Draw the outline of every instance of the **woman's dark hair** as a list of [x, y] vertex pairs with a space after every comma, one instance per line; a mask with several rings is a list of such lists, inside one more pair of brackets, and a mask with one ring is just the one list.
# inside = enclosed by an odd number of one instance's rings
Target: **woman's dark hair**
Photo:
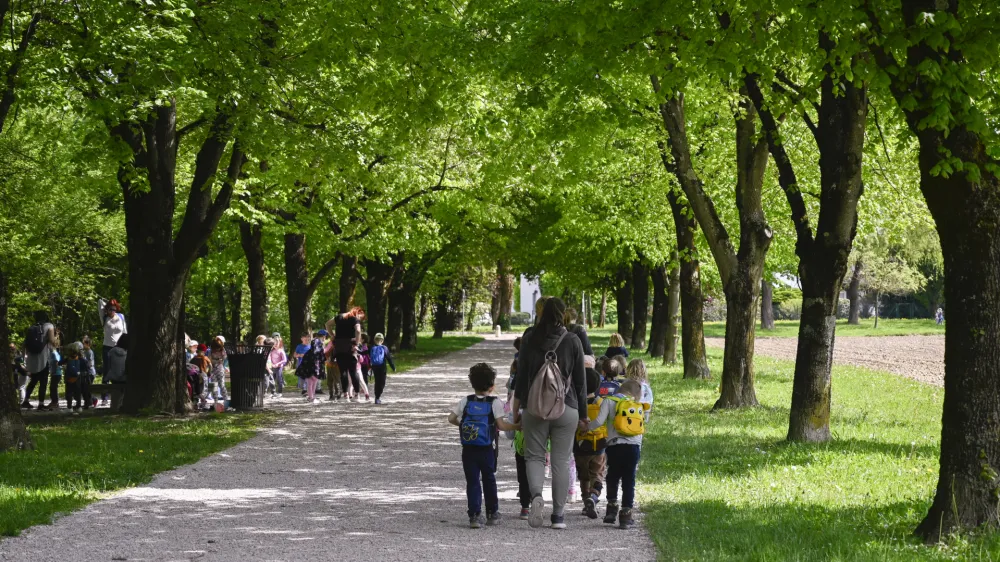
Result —
[[566, 309], [565, 303], [560, 298], [551, 298], [546, 301], [538, 326], [544, 331], [549, 332], [554, 331], [564, 326], [564, 317]]
[[129, 344], [129, 337], [127, 333], [120, 336], [117, 342], [116, 347], [128, 350]]

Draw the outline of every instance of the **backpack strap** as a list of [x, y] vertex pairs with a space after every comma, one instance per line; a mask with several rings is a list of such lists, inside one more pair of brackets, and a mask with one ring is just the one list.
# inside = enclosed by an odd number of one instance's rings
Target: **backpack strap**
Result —
[[557, 362], [556, 352], [561, 343], [565, 337], [569, 332], [564, 328], [562, 333], [556, 342], [552, 349], [546, 351], [545, 357], [547, 361]]

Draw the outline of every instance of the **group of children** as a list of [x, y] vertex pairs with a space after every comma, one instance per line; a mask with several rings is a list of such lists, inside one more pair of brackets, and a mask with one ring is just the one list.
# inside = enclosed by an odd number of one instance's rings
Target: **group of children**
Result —
[[[85, 410], [97, 405], [97, 400], [91, 396], [91, 386], [97, 375], [95, 355], [90, 337], [85, 335], [82, 340], [62, 347], [56, 345], [47, 347], [48, 357], [48, 379], [49, 403], [45, 404], [44, 399], [46, 382], [41, 382], [37, 410], [42, 411], [60, 409], [59, 387], [64, 385], [64, 395], [67, 407], [74, 411]], [[28, 400], [36, 387], [36, 380], [29, 380], [30, 374], [25, 366], [25, 360], [15, 344], [11, 343], [10, 347], [14, 373], [17, 377], [18, 396], [22, 409], [36, 409]], [[105, 396], [101, 404], [108, 403]]]
[[[585, 356], [588, 424], [577, 430], [570, 469], [575, 468], [583, 501], [583, 514], [592, 519], [598, 519], [597, 507], [605, 482], [607, 505], [603, 522], [625, 529], [632, 527], [636, 477], [645, 427], [649, 420], [654, 397], [642, 359], [627, 361], [623, 338], [613, 333], [607, 353], [600, 358]], [[503, 402], [493, 396], [496, 373], [488, 364], [480, 363], [470, 368], [469, 379], [475, 393], [459, 401], [449, 416], [449, 422], [460, 427], [460, 436], [463, 447], [462, 458], [466, 478], [470, 527], [479, 528], [484, 524], [492, 526], [500, 520], [495, 472], [498, 458], [498, 430], [505, 431], [512, 438], [521, 506], [520, 519], [528, 520], [532, 498], [528, 483], [523, 434]], [[513, 392], [517, 361], [515, 356], [507, 384], [509, 404]], [[519, 352], [521, 337], [513, 343]], [[573, 498], [574, 480], [569, 495]], [[621, 504], [617, 501], [621, 487]], [[486, 517], [481, 516], [485, 506]]]
[[374, 379], [375, 404], [381, 404], [389, 366], [395, 373], [396, 369], [391, 352], [384, 342], [384, 335], [380, 333], [376, 334], [369, 347], [369, 336], [365, 333], [361, 333], [361, 343], [354, 347], [354, 353], [357, 357], [358, 369], [353, 373], [342, 372], [336, 358], [336, 351], [333, 339], [327, 330], [321, 329], [314, 335], [310, 332], [302, 332], [301, 343], [295, 348], [296, 375], [299, 380], [299, 387], [308, 402], [316, 402], [316, 392], [321, 392], [322, 380], [326, 380], [330, 401], [345, 399], [356, 402], [363, 393], [367, 402], [371, 400], [369, 389]]

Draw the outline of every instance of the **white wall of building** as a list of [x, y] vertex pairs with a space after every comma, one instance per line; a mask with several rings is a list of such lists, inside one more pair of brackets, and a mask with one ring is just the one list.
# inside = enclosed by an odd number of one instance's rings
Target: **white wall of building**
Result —
[[522, 275], [519, 282], [520, 306], [518, 312], [526, 312], [532, 315], [532, 319], [534, 319], [534, 304], [541, 295], [540, 286], [537, 279], [529, 278]]

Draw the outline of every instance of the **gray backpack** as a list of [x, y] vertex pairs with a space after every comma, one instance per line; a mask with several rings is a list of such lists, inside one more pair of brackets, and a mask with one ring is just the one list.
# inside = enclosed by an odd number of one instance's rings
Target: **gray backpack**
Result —
[[568, 332], [564, 331], [552, 349], [546, 351], [544, 364], [538, 371], [532, 382], [529, 390], [526, 410], [533, 415], [547, 421], [555, 420], [562, 416], [565, 411], [565, 397], [567, 393], [568, 380], [563, 375], [557, 361], [556, 351]]

